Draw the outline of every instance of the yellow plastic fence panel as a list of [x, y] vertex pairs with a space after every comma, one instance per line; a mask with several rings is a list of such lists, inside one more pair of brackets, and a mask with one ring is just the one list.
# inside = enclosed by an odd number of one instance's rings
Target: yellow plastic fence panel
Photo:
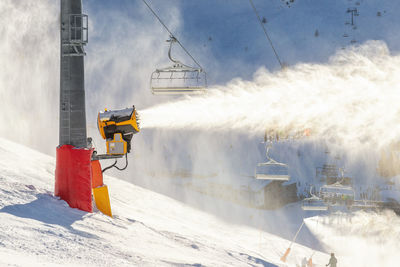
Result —
[[93, 188], [93, 193], [96, 206], [102, 213], [111, 217], [112, 217], [111, 207], [110, 202], [109, 194], [108, 193], [108, 189], [106, 185], [104, 185], [99, 187]]

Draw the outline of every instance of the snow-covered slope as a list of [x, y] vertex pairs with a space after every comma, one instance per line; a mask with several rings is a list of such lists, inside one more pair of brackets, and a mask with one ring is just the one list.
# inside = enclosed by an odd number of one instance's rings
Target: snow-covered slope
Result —
[[[162, 195], [149, 191], [112, 177], [106, 177], [105, 182], [109, 185], [113, 211], [115, 215], [112, 219], [98, 212], [88, 213], [69, 208], [67, 204], [53, 196], [54, 174], [54, 158], [48, 156], [0, 138], [0, 265], [25, 266], [30, 265], [50, 266], [63, 265], [81, 266], [86, 265], [99, 266], [265, 266], [295, 266], [304, 256], [312, 254], [312, 250], [303, 246], [295, 244], [286, 265], [278, 260], [289, 245], [289, 241], [257, 229], [227, 223], [215, 217], [194, 209]], [[313, 256], [314, 262], [323, 264], [329, 256], [318, 252]]]

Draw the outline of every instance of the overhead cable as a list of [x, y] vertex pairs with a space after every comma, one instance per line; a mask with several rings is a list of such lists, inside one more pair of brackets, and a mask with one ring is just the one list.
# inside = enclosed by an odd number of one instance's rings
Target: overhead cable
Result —
[[144, 3], [158, 20], [166, 30], [167, 30], [171, 37], [175, 38], [177, 42], [185, 52], [197, 65], [201, 70], [203, 69], [202, 67], [194, 58], [183, 45], [179, 40], [169, 29], [161, 19], [150, 6], [145, 0], [142, 0]]
[[268, 34], [264, 25], [253, 2], [254, 1], [250, 0], [249, 1], [256, 15], [263, 30], [267, 39], [269, 42], [271, 46], [276, 58], [280, 65], [282, 69], [284, 68], [283, 64], [282, 64], [280, 59], [276, 51], [271, 39]]

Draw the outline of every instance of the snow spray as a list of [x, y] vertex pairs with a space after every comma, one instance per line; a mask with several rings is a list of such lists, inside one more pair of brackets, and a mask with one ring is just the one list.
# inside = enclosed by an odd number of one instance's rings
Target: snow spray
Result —
[[230, 130], [247, 132], [251, 135], [263, 133], [267, 129], [274, 129], [280, 131], [297, 131], [311, 128], [311, 135], [352, 143], [356, 142], [382, 146], [400, 138], [400, 55], [391, 55], [386, 45], [379, 41], [370, 41], [360, 46], [338, 51], [326, 64], [299, 64], [281, 71], [272, 73], [263, 68], [255, 73], [253, 81], [245, 81], [241, 79], [234, 79], [225, 86], [210, 88], [208, 94], [201, 96], [193, 96], [151, 107], [141, 111], [142, 128], [198, 129], [219, 131]]
[[338, 259], [338, 266], [397, 266], [400, 259], [398, 252], [400, 248], [399, 242], [400, 234], [400, 218], [393, 212], [388, 210], [381, 213], [375, 213], [360, 211], [353, 214], [341, 213], [337, 213], [326, 216], [318, 216], [305, 219], [305, 224], [310, 230], [322, 243], [328, 253], [333, 252]]
[[0, 127], [0, 136], [25, 144], [45, 152], [54, 154], [55, 146], [58, 142], [58, 122], [57, 117], [59, 113], [58, 107], [59, 99], [59, 7], [58, 1], [47, 0], [43, 1], [21, 1], [5, 0], [0, 2], [0, 26], [0, 31], [2, 38], [0, 45], [0, 102], [2, 109], [0, 119], [3, 123]]

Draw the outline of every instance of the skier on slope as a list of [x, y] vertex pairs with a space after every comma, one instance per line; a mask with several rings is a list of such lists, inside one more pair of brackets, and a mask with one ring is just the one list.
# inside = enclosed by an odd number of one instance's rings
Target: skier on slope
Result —
[[329, 263], [325, 266], [337, 267], [337, 260], [334, 255], [334, 253], [331, 253], [331, 257]]

